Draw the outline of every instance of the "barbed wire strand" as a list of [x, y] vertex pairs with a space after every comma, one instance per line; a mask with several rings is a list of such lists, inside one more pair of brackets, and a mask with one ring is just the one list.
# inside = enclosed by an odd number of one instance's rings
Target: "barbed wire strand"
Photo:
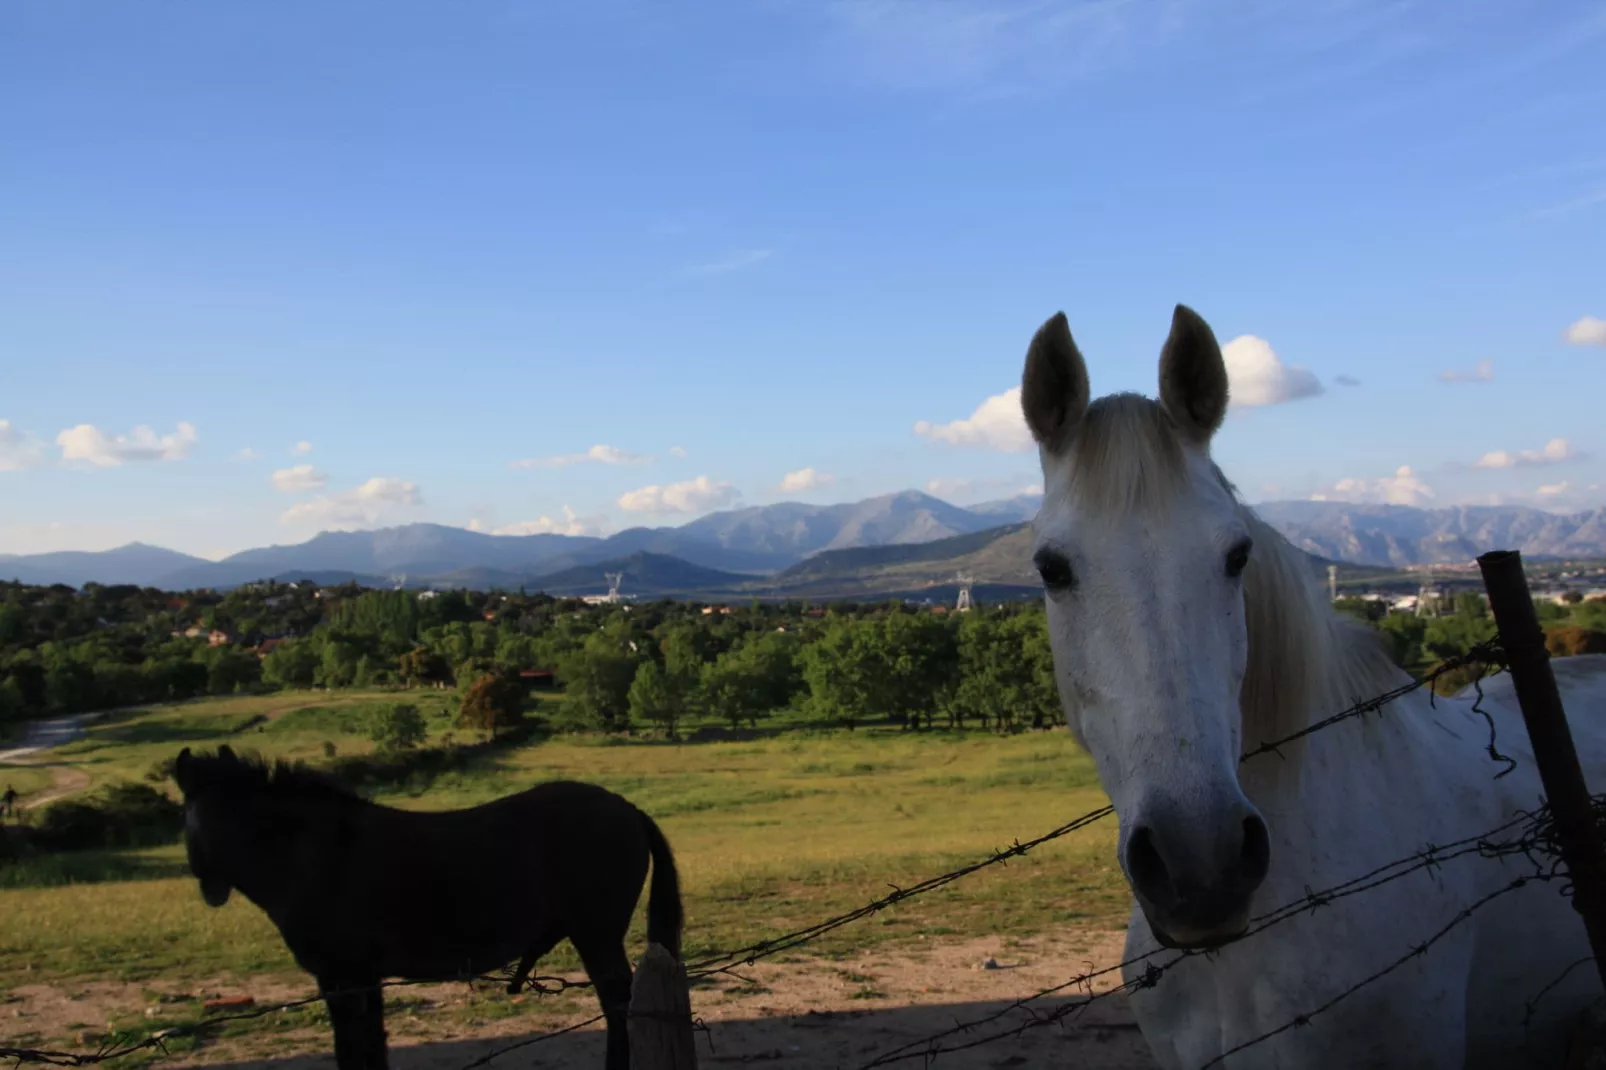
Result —
[[[1557, 865], [1544, 866], [1536, 855], [1555, 858], [1548, 809], [1530, 813], [1525, 812], [1481, 834], [1442, 845], [1432, 845], [1320, 892], [1307, 890], [1304, 896], [1254, 918], [1244, 932], [1215, 948], [1176, 951], [1162, 964], [1149, 961], [1168, 952], [1165, 948], [1142, 953], [1110, 967], [1090, 971], [1016, 1001], [991, 1014], [962, 1023], [891, 1050], [860, 1066], [864, 1070], [916, 1058], [927, 1060], [1018, 1036], [1029, 1030], [1060, 1023], [1103, 999], [1153, 986], [1181, 962], [1199, 956], [1212, 956], [1223, 948], [1251, 938], [1298, 915], [1312, 913], [1342, 899], [1358, 895], [1423, 870], [1434, 869], [1454, 859], [1475, 855], [1485, 858], [1528, 856], [1535, 868], [1534, 874], [1521, 877], [1522, 881], [1556, 879], [1560, 874]], [[944, 1045], [942, 1041], [993, 1025], [1022, 1010], [1032, 1017], [1025, 1023], [960, 1044]], [[1044, 1014], [1033, 1011], [1030, 1004], [1071, 990], [1086, 988], [1088, 995]], [[1093, 992], [1093, 981], [1140, 964], [1145, 968], [1139, 976], [1102, 992]], [[1527, 824], [1526, 834], [1504, 843], [1493, 838]]]

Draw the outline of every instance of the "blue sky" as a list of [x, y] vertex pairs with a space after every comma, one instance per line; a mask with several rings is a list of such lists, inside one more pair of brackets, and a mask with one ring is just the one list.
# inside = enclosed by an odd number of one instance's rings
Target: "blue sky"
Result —
[[107, 548], [135, 538], [209, 556], [339, 528], [427, 520], [491, 530], [593, 531], [682, 521], [714, 508], [789, 499], [826, 502], [919, 486], [963, 504], [1011, 494], [1039, 478], [1009, 392], [1034, 328], [1063, 308], [1089, 361], [1094, 391], [1154, 390], [1155, 362], [1176, 301], [1208, 318], [1230, 354], [1239, 407], [1216, 442], [1217, 457], [1251, 500], [1317, 496], [1436, 505], [1510, 501], [1569, 511], [1606, 505], [1606, 141], [1606, 11], [1597, 2], [1310, 0], [734, 0], [674, 6], [634, 1], [132, 4], [15, 0], [0, 18], [0, 552]]

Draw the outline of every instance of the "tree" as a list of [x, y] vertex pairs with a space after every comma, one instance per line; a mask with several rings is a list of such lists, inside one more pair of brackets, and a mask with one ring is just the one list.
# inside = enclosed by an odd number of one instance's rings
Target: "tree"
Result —
[[265, 682], [281, 687], [311, 687], [315, 681], [321, 657], [313, 639], [294, 639], [280, 643], [262, 659], [261, 672]]
[[434, 651], [426, 647], [420, 646], [412, 649], [398, 659], [398, 673], [410, 688], [427, 683], [439, 683], [448, 680], [450, 670], [444, 658]]
[[633, 720], [662, 724], [671, 740], [676, 738], [677, 725], [683, 713], [685, 696], [674, 679], [655, 662], [648, 660], [638, 666], [628, 693], [629, 716]]
[[460, 726], [492, 735], [504, 729], [516, 726], [522, 720], [523, 690], [516, 676], [506, 672], [494, 672], [481, 675], [464, 693], [459, 715]]
[[575, 713], [587, 723], [608, 732], [628, 729], [630, 705], [629, 695], [636, 673], [638, 660], [627, 647], [621, 649], [618, 641], [604, 633], [594, 633], [580, 649], [566, 656], [559, 664], [557, 673]]
[[369, 724], [369, 736], [382, 753], [392, 753], [412, 749], [423, 741], [427, 733], [425, 721], [417, 707], [411, 704], [397, 704], [375, 711], [371, 716]]

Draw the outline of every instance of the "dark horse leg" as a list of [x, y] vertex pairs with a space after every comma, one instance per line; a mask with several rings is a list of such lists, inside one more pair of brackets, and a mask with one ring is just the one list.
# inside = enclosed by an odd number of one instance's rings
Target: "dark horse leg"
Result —
[[550, 952], [562, 938], [562, 932], [549, 930], [532, 943], [521, 959], [507, 989], [508, 995], [517, 995], [522, 989], [537, 961]]
[[387, 1043], [383, 1017], [383, 993], [378, 983], [371, 981], [351, 982], [320, 978], [320, 988], [329, 1011], [333, 1031], [336, 1062], [339, 1070], [387, 1070]]
[[605, 1070], [630, 1070], [628, 1019], [632, 974], [621, 934], [610, 937], [571, 936], [571, 941], [596, 989], [606, 1021], [607, 1044]]

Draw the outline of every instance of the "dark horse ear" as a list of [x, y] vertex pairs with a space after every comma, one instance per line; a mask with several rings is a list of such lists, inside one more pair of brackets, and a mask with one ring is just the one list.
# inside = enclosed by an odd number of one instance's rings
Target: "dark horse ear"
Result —
[[219, 746], [217, 752], [217, 756], [221, 759], [228, 761], [236, 761], [237, 758], [231, 747], [226, 743]]
[[1022, 377], [1021, 402], [1023, 415], [1034, 440], [1051, 455], [1064, 448], [1072, 430], [1086, 412], [1090, 399], [1089, 382], [1085, 363], [1072, 338], [1065, 314], [1060, 312], [1049, 318], [1036, 332], [1029, 346]]
[[1229, 401], [1228, 379], [1223, 357], [1213, 331], [1200, 316], [1188, 307], [1179, 304], [1175, 308], [1170, 333], [1162, 350], [1159, 372], [1160, 399], [1163, 406], [1191, 444], [1204, 449], [1224, 421]]
[[184, 747], [174, 760], [173, 769], [173, 778], [182, 791], [188, 791], [189, 775], [193, 758], [189, 747]]

